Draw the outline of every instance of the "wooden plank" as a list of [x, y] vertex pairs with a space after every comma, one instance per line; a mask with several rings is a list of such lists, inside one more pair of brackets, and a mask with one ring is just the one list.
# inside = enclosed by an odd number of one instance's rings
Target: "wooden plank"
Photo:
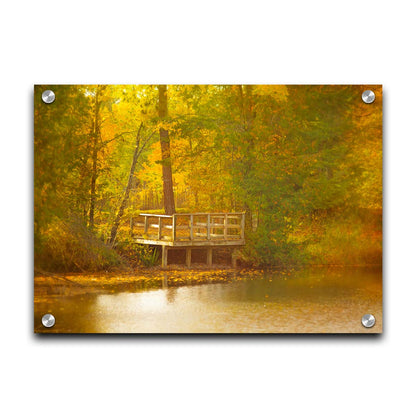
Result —
[[172, 226], [170, 226], [172, 230], [172, 240], [175, 241], [176, 237], [176, 217], [177, 216], [173, 215], [172, 224]]
[[158, 239], [161, 240], [162, 234], [162, 219], [163, 218], [159, 217], [158, 222]]
[[210, 218], [210, 214], [208, 214], [207, 217], [207, 239], [210, 240], [210, 231], [211, 231], [210, 227], [210, 223], [211, 219]]
[[245, 225], [245, 214], [242, 214], [241, 219], [241, 224], [240, 222], [241, 227], [241, 231], [240, 236], [241, 234], [241, 239], [244, 239]]
[[[172, 225], [168, 225], [162, 224], [161, 228], [163, 229], [161, 230], [165, 229], [172, 230], [173, 226]], [[150, 224], [149, 226], [150, 228], [159, 229], [159, 224]]]
[[[220, 213], [202, 212], [196, 212], [191, 214], [189, 213], [176, 213], [173, 215], [182, 216], [186, 216], [193, 215], [197, 216], [197, 215], [201, 216], [205, 216], [209, 214], [212, 216], [222, 216], [226, 214], [238, 216], [244, 214], [244, 212], [240, 212], [224, 213]], [[139, 214], [142, 215], [157, 215], [155, 214]]]
[[[241, 238], [240, 233], [236, 234], [227, 234], [227, 239], [226, 237], [225, 241], [230, 240], [240, 240]], [[194, 236], [197, 237], [201, 237], [200, 242], [201, 240], [205, 240], [210, 241], [206, 238], [206, 234], [204, 233], [194, 233]], [[212, 233], [210, 234], [211, 238], [221, 238], [223, 241], [224, 239], [224, 234], [218, 234]]]
[[228, 234], [228, 214], [225, 214], [224, 219], [224, 238], [226, 241]]
[[[162, 240], [152, 239], [152, 237], [148, 238], [144, 238], [139, 236], [135, 236], [134, 239], [136, 243], [146, 245], [164, 246], [165, 245], [170, 246], [179, 245], [177, 246], [182, 246], [181, 244], [177, 244], [169, 240]], [[189, 244], [189, 240], [188, 239], [187, 244]]]
[[190, 216], [190, 240], [192, 241], [194, 239], [193, 230], [193, 222], [194, 218], [192, 213]]
[[172, 215], [168, 215], [154, 214], [138, 214], [141, 216], [147, 217], [164, 218], [172, 218]]
[[210, 246], [217, 247], [226, 247], [241, 246], [245, 244], [245, 241], [240, 239], [234, 239], [224, 240], [223, 238], [219, 239], [204, 240], [202, 239], [196, 239], [192, 241], [188, 240], [184, 240], [180, 241], [178, 239], [174, 242], [170, 240], [159, 240], [150, 238], [146, 238], [135, 236], [134, 241], [139, 244], [161, 246], [165, 245], [171, 247], [199, 247], [201, 248]]
[[[241, 240], [240, 234], [228, 234], [227, 236], [227, 240], [224, 241], [231, 240]], [[224, 234], [215, 234], [211, 233], [211, 239], [214, 238], [222, 238], [220, 239], [224, 240]]]

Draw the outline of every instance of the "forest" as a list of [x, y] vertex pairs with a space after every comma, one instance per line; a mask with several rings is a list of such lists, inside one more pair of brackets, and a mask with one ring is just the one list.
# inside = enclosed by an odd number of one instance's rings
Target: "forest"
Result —
[[[382, 265], [382, 86], [339, 85], [36, 85], [34, 91], [34, 253], [35, 272], [62, 272], [102, 271], [155, 266], [160, 260], [157, 250], [136, 244], [131, 237], [132, 226], [139, 213], [246, 212], [245, 245], [241, 252], [241, 264], [253, 267], [281, 267], [311, 265]], [[376, 95], [375, 103], [365, 104], [360, 95], [366, 89], [372, 89]], [[53, 90], [57, 98], [50, 105], [42, 101], [42, 91]]]

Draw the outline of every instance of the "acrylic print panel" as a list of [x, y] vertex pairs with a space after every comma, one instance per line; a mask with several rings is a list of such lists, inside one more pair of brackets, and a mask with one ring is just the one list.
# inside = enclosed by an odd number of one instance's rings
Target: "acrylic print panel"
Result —
[[35, 153], [34, 196], [35, 269], [34, 284], [34, 330], [43, 333], [382, 333], [382, 86], [374, 85], [38, 85], [34, 92]]

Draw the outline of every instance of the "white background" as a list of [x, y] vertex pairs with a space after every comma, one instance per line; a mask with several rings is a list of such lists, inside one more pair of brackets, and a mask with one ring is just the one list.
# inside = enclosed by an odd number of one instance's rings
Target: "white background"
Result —
[[[1, 51], [1, 205], [1, 318], [2, 322], [0, 412], [5, 415], [119, 415], [129, 414], [152, 415], [270, 414], [293, 415], [390, 415], [415, 414], [415, 298], [416, 294], [415, 257], [415, 171], [416, 161], [415, 16], [410, 1], [249, 1], [103, 1], [73, 1], [65, 3], [60, 1], [11, 1], [3, 3], [0, 17]], [[33, 140], [32, 87], [36, 83], [382, 83], [384, 87], [384, 190], [385, 202], [384, 253], [384, 335], [379, 337], [351, 336], [294, 336], [231, 338], [193, 338], [118, 336], [39, 337], [32, 334], [32, 241], [33, 233], [32, 198]]]

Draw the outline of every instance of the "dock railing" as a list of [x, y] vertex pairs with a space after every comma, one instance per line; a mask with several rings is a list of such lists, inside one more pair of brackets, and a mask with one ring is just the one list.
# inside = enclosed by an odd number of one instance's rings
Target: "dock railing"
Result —
[[172, 215], [146, 214], [140, 214], [133, 231], [135, 237], [139, 240], [156, 241], [160, 242], [167, 241], [173, 242], [200, 241], [231, 241], [244, 240], [244, 233], [245, 213], [177, 213]]

